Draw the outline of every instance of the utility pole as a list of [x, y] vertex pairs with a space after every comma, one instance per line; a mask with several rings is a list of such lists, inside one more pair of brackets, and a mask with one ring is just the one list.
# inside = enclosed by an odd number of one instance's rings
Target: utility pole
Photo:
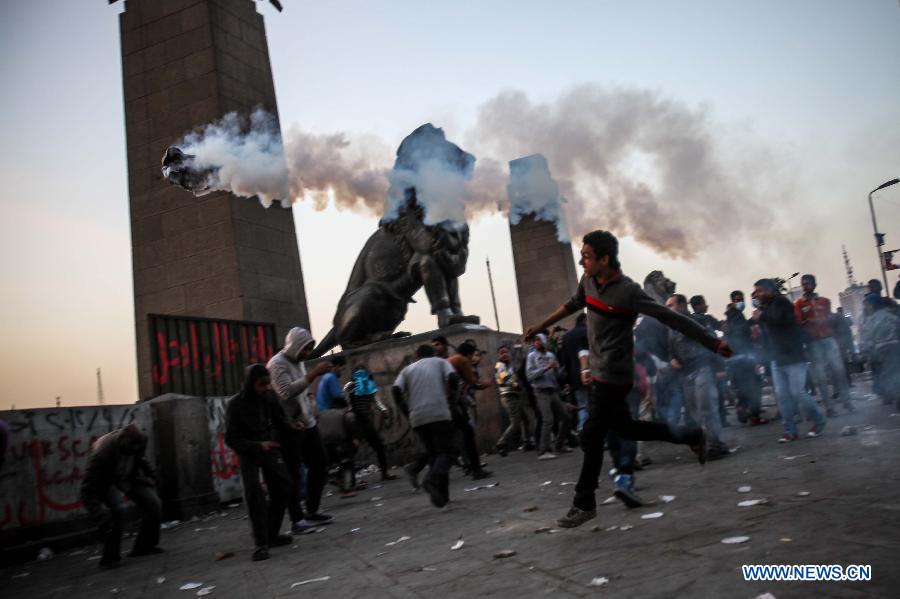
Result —
[[103, 391], [101, 370], [98, 366], [96, 371], [97, 381], [97, 397], [98, 405], [104, 405], [104, 395]]
[[890, 298], [890, 292], [887, 281], [884, 256], [881, 248], [884, 244], [884, 234], [878, 232], [878, 230], [872, 198], [873, 194], [878, 191], [887, 187], [900, 183], [900, 178], [893, 179], [884, 183], [872, 191], [868, 195], [868, 199], [874, 234], [876, 244], [876, 248], [884, 286], [883, 290], [886, 296]]
[[499, 320], [494, 289], [489, 259], [490, 258], [486, 257], [486, 263], [489, 280], [490, 290], [492, 299], [494, 315], [495, 315], [496, 330], [499, 331], [500, 329], [499, 324]]
[[61, 398], [60, 396], [56, 396], [56, 408], [60, 408], [61, 406]]

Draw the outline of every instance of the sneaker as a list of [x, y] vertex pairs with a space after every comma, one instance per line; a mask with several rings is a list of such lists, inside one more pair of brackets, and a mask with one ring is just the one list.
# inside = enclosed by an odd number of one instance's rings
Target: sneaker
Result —
[[333, 516], [324, 513], [320, 513], [316, 513], [308, 514], [305, 519], [308, 521], [318, 525], [325, 524], [330, 524], [333, 520]]
[[159, 547], [154, 547], [147, 549], [134, 549], [127, 555], [130, 557], [138, 557], [152, 555], [160, 554], [165, 553], [163, 549]]
[[445, 506], [448, 503], [449, 499], [444, 493], [440, 491], [435, 483], [427, 479], [422, 484], [422, 488], [428, 494], [432, 504], [436, 507], [440, 508]]
[[564, 517], [557, 520], [558, 527], [567, 528], [573, 528], [581, 525], [596, 516], [596, 510], [590, 510], [588, 511], [572, 506]]
[[691, 450], [697, 455], [698, 461], [703, 466], [707, 460], [707, 440], [705, 431], [700, 428], [700, 438], [697, 443], [690, 445]]
[[764, 425], [769, 423], [769, 420], [767, 418], [760, 416], [761, 417], [756, 417], [752, 419], [750, 423], [752, 425], [750, 426], [755, 426]]
[[614, 485], [614, 496], [623, 502], [627, 507], [632, 508], [640, 507], [644, 504], [640, 497], [634, 491], [634, 476], [627, 474], [619, 474], [614, 477], [613, 483]]
[[269, 556], [268, 548], [265, 546], [261, 546], [256, 548], [251, 557], [252, 561], [257, 561], [268, 560]]
[[270, 546], [275, 547], [289, 545], [293, 543], [293, 539], [292, 535], [288, 534], [280, 534], [270, 541]]
[[534, 451], [536, 450], [536, 446], [532, 443], [529, 443], [531, 442], [523, 444], [520, 448], [520, 450], [524, 452]]
[[572, 453], [573, 449], [565, 445], [564, 445], [555, 450], [557, 454], [565, 454]]
[[409, 466], [404, 467], [404, 469], [406, 476], [412, 487], [416, 490], [420, 490], [420, 484], [418, 478], [418, 473], [412, 471]]
[[555, 459], [558, 457], [556, 454], [549, 452], [544, 452], [539, 455], [537, 459], [540, 460], [550, 460]]
[[796, 435], [792, 435], [788, 433], [784, 433], [778, 440], [779, 443], [786, 443], [791, 442], [797, 440], [797, 436]]
[[316, 526], [304, 519], [300, 521], [293, 524], [291, 530], [292, 534], [297, 535], [302, 535], [314, 533], [316, 529]]
[[480, 469], [472, 474], [472, 478], [474, 481], [481, 480], [491, 477], [493, 475], [492, 472], [482, 469]]
[[820, 427], [814, 424], [808, 433], [807, 432], [807, 437], [814, 438], [822, 435], [824, 429], [824, 425]]
[[504, 446], [500, 445], [495, 445], [495, 449], [498, 455], [502, 457], [507, 457], [508, 455], [508, 451]]

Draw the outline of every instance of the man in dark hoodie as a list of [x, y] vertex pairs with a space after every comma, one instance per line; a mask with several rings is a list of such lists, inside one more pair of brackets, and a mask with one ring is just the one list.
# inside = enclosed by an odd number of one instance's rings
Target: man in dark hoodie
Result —
[[[161, 503], [155, 489], [155, 483], [152, 470], [144, 455], [148, 439], [133, 423], [123, 428], [110, 432], [96, 440], [92, 447], [86, 474], [81, 487], [82, 502], [92, 519], [100, 522], [100, 530], [105, 536], [102, 558], [99, 563], [101, 570], [119, 566], [121, 539], [125, 514], [125, 504], [124, 493], [142, 512], [141, 526], [129, 556], [141, 556], [162, 553], [158, 546], [161, 515]], [[103, 511], [104, 504], [109, 512]]]
[[[292, 536], [279, 533], [290, 493], [291, 480], [281, 453], [279, 439], [293, 428], [277, 399], [271, 392], [271, 380], [268, 370], [261, 363], [249, 366], [242, 391], [227, 403], [225, 442], [238, 456], [246, 507], [248, 512], [256, 548], [252, 555], [254, 562], [269, 558], [268, 547], [291, 544]], [[260, 471], [265, 482], [269, 497], [269, 501], [260, 483]]]
[[622, 437], [637, 440], [664, 440], [675, 443], [689, 444], [704, 464], [706, 457], [704, 432], [698, 427], [673, 427], [666, 424], [632, 420], [626, 401], [634, 376], [634, 324], [639, 313], [647, 314], [725, 357], [731, 356], [731, 351], [726, 342], [716, 339], [694, 320], [658, 304], [643, 291], [640, 286], [621, 273], [618, 258], [618, 240], [608, 231], [594, 231], [584, 237], [580, 263], [585, 273], [574, 296], [540, 323], [527, 329], [526, 336], [530, 338], [538, 331], [581, 309], [587, 308], [590, 355], [584, 360], [581, 372], [583, 382], [592, 386], [589, 416], [582, 433], [583, 460], [572, 508], [558, 522], [561, 527], [576, 527], [596, 516], [596, 491], [601, 470], [605, 439], [610, 428]]

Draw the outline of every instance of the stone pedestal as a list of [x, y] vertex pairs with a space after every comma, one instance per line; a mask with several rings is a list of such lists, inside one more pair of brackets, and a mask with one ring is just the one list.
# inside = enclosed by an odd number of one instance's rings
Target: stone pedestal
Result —
[[[400, 465], [409, 462], [416, 450], [417, 439], [407, 420], [394, 405], [391, 390], [392, 385], [400, 371], [415, 360], [415, 352], [418, 345], [429, 344], [432, 338], [439, 335], [445, 336], [453, 347], [468, 339], [472, 339], [484, 355], [477, 369], [479, 380], [493, 381], [493, 372], [498, 346], [505, 343], [510, 344], [522, 334], [499, 332], [480, 325], [455, 325], [450, 327], [399, 339], [394, 339], [324, 357], [325, 361], [335, 355], [345, 356], [348, 364], [341, 383], [349, 381], [356, 364], [364, 364], [372, 374], [379, 387], [379, 397], [385, 405], [391, 408], [391, 414], [386, 417], [374, 409], [373, 416], [375, 425], [388, 449], [388, 460], [391, 465]], [[477, 415], [476, 440], [481, 453], [490, 452], [502, 432], [505, 420], [496, 387], [492, 385], [486, 389], [476, 393]], [[356, 461], [358, 466], [377, 463], [374, 456], [367, 444], [362, 443]]]
[[210, 428], [206, 398], [169, 394], [165, 394], [148, 402], [152, 410], [157, 451], [157, 466], [159, 489], [166, 518], [184, 520], [218, 509], [220, 501], [213, 480], [211, 456]]

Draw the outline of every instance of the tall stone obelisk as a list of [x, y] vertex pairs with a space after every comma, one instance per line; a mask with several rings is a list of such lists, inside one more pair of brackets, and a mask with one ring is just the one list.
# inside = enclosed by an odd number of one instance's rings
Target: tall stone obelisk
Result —
[[140, 399], [148, 399], [152, 391], [148, 314], [184, 315], [275, 323], [279, 337], [291, 326], [310, 326], [292, 211], [276, 205], [266, 210], [254, 199], [241, 198], [220, 192], [197, 198], [166, 183], [161, 176], [160, 163], [165, 149], [192, 128], [215, 120], [234, 110], [246, 114], [258, 105], [278, 114], [264, 24], [252, 0], [127, 0], [120, 20], [132, 240], [137, 354]]

